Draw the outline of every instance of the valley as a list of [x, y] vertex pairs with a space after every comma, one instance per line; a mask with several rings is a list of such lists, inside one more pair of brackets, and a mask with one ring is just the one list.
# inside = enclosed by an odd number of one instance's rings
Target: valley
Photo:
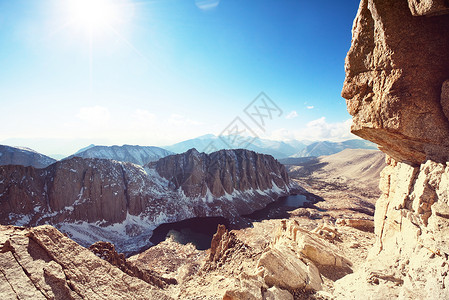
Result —
[[[127, 1], [68, 1], [62, 3], [17, 0], [0, 2], [1, 20], [0, 38], [3, 48], [0, 89], [3, 112], [0, 144], [0, 295], [3, 299], [38, 300], [126, 299], [149, 300], [250, 300], [449, 299], [449, 45], [449, 2], [434, 0], [366, 0], [341, 2], [269, 1]], [[246, 144], [246, 148], [230, 147], [229, 141]], [[59, 161], [41, 153], [59, 153]], [[167, 146], [162, 147], [130, 145], [132, 143]], [[346, 103], [333, 100], [341, 93]], [[35, 145], [44, 151], [38, 152], [27, 147]]]
[[[91, 246], [92, 251], [131, 276], [147, 282], [167, 297], [190, 299], [204, 298], [221, 299], [221, 295], [232, 294], [239, 290], [232, 274], [252, 274], [266, 252], [274, 251], [273, 234], [288, 223], [313, 242], [314, 247], [332, 248], [328, 255], [342, 259], [344, 253], [351, 253], [350, 260], [343, 266], [319, 266], [320, 279], [316, 283], [324, 292], [333, 290], [333, 282], [349, 272], [366, 258], [367, 250], [373, 242], [372, 207], [379, 192], [375, 185], [385, 159], [379, 151], [349, 149], [335, 155], [291, 161], [285, 167], [268, 157], [244, 150], [227, 150], [209, 155], [192, 150], [179, 155], [167, 156], [142, 167], [133, 164], [94, 158], [69, 158], [41, 171], [15, 166], [3, 167], [2, 193], [11, 197], [13, 184], [17, 187], [23, 184], [25, 195], [39, 207], [48, 207], [41, 211], [34, 208], [28, 216], [26, 211], [4, 214], [10, 219], [14, 215], [19, 225], [37, 226], [42, 222], [53, 222], [57, 228], [85, 247]], [[102, 215], [95, 215], [93, 202], [75, 202], [84, 197], [109, 199], [109, 207], [113, 200], [127, 212], [123, 215], [115, 215], [101, 209]], [[277, 288], [265, 293], [278, 295], [312, 295], [317, 286], [281, 284], [276, 282]], [[66, 185], [67, 179], [80, 186], [74, 188], [74, 203], [58, 204], [58, 184]], [[239, 278], [240, 284], [263, 285], [256, 277]], [[5, 208], [11, 210], [16, 206], [14, 198], [0, 198]], [[83, 205], [93, 203], [93, 208], [87, 208], [92, 214], [83, 220]], [[150, 219], [156, 208], [164, 214], [164, 218]], [[243, 180], [252, 167], [256, 171], [247, 180]], [[100, 176], [102, 184], [99, 188], [95, 180], [93, 176]], [[121, 201], [117, 193], [120, 189], [126, 193]], [[45, 194], [39, 189], [41, 185], [50, 187]], [[233, 206], [224, 206], [232, 197], [239, 197], [232, 200]], [[359, 178], [366, 179], [364, 188], [358, 188], [362, 183]], [[225, 167], [227, 176], [223, 177], [220, 167]], [[172, 197], [170, 204], [163, 204], [167, 197]], [[20, 174], [29, 174], [19, 182]], [[192, 214], [182, 214], [189, 207]], [[108, 192], [108, 186], [119, 189]], [[112, 242], [112, 248], [106, 243], [97, 240]], [[70, 195], [66, 186], [63, 194]], [[242, 197], [247, 197], [239, 208]], [[243, 298], [250, 297], [245, 290]], [[192, 210], [192, 205], [202, 205]], [[210, 213], [206, 212], [205, 207], [210, 207]], [[140, 199], [147, 194], [145, 202]], [[69, 204], [74, 209], [66, 209]], [[363, 224], [355, 224], [351, 219]]]

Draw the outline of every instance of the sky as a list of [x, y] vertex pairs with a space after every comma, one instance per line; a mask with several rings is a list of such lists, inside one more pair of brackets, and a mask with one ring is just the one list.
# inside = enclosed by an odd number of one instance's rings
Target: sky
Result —
[[0, 0], [0, 102], [1, 112], [0, 144], [29, 147], [48, 155], [69, 155], [90, 144], [107, 145], [135, 144], [149, 146], [164, 146], [206, 134], [223, 134], [233, 128], [264, 138], [276, 140], [342, 140], [355, 138], [349, 131], [351, 122], [344, 100], [340, 95], [344, 77], [344, 59], [350, 46], [352, 24], [360, 1], [244, 0]]

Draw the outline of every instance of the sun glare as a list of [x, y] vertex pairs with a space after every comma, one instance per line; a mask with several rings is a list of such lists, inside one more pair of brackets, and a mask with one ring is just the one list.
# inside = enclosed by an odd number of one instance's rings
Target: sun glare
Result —
[[72, 23], [85, 29], [91, 33], [101, 31], [113, 25], [119, 20], [119, 11], [117, 6], [110, 0], [70, 0], [69, 7]]

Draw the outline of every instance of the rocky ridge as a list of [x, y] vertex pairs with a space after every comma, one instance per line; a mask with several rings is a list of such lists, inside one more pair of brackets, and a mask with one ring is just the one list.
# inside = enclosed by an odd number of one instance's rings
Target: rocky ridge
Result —
[[86, 149], [78, 152], [68, 157], [68, 159], [75, 157], [90, 158], [111, 159], [123, 162], [128, 162], [143, 166], [151, 162], [156, 161], [161, 158], [175, 153], [158, 147], [150, 146], [124, 145], [122, 146], [101, 146], [91, 145]]
[[[288, 193], [291, 186], [284, 167], [271, 157], [244, 150], [226, 150], [210, 155], [200, 154], [195, 149], [181, 156], [167, 157], [162, 163], [143, 167], [130, 163], [124, 163], [111, 160], [74, 158], [58, 162], [44, 169], [18, 166], [0, 166], [0, 219], [2, 224], [10, 224], [32, 226], [43, 224], [53, 224], [84, 246], [88, 246], [99, 240], [113, 242], [120, 252], [132, 252], [148, 245], [148, 239], [154, 228], [163, 223], [174, 222], [194, 217], [223, 216], [235, 223], [239, 221], [239, 216], [264, 207], [280, 195]], [[244, 163], [238, 154], [252, 159]], [[180, 172], [181, 176], [172, 176], [173, 172]], [[178, 161], [181, 157], [186, 163]]]
[[383, 194], [376, 203], [375, 220], [376, 243], [362, 269], [336, 282], [336, 296], [343, 299], [363, 297], [368, 294], [374, 299], [396, 298], [411, 299], [449, 299], [448, 263], [449, 247], [446, 240], [449, 218], [449, 170], [448, 161], [449, 145], [448, 96], [449, 64], [449, 18], [447, 1], [413, 1], [362, 0], [354, 24], [352, 45], [346, 60], [346, 79], [342, 94], [347, 100], [348, 111], [353, 115], [352, 132], [376, 143], [390, 156], [387, 160], [388, 165], [382, 172], [380, 186]]
[[65, 236], [53, 227], [47, 225], [28, 229], [17, 227], [0, 225], [0, 293], [4, 299], [120, 299], [128, 298], [133, 299], [173, 299], [168, 296], [155, 285], [150, 284], [136, 277], [131, 276], [84, 248]]
[[0, 145], [0, 166], [5, 165], [12, 165], [31, 166], [37, 168], [44, 168], [56, 162], [56, 160], [54, 159], [39, 153], [33, 150], [28, 148], [18, 147], [13, 147], [4, 145]]

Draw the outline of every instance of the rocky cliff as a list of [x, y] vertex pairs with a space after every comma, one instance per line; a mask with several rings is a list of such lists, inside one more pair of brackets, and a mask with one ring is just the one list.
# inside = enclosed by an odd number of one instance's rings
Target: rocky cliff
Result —
[[37, 168], [44, 168], [56, 162], [56, 160], [44, 155], [37, 152], [28, 148], [13, 147], [2, 145], [0, 145], [0, 165], [14, 165], [31, 166]]
[[352, 132], [380, 145], [381, 150], [388, 153], [387, 166], [382, 173], [380, 186], [383, 194], [376, 204], [375, 219], [376, 244], [362, 270], [339, 281], [336, 292], [342, 299], [364, 297], [369, 294], [375, 299], [381, 299], [398, 297], [408, 299], [449, 299], [449, 280], [447, 276], [449, 269], [449, 246], [447, 239], [449, 224], [449, 115], [448, 110], [449, 104], [449, 14], [447, 1], [428, 0], [424, 1], [407, 0], [362, 0], [354, 23], [352, 45], [346, 60], [346, 78], [342, 93], [347, 100], [348, 110], [353, 117]]
[[244, 150], [231, 150], [209, 155], [201, 154], [193, 150], [185, 154], [166, 158], [163, 162], [145, 167], [111, 160], [74, 158], [58, 162], [44, 169], [19, 166], [0, 166], [0, 219], [2, 224], [10, 224], [32, 226], [43, 224], [53, 224], [83, 245], [87, 246], [99, 240], [103, 240], [114, 243], [120, 252], [132, 252], [149, 245], [148, 239], [154, 228], [163, 223], [174, 222], [194, 217], [223, 216], [235, 223], [239, 220], [239, 216], [261, 208], [289, 190], [289, 180], [284, 167], [271, 157]]
[[236, 191], [242, 191], [252, 189], [264, 190], [271, 189], [275, 186], [282, 187], [289, 181], [287, 172], [284, 166], [272, 157], [268, 155], [258, 154], [254, 152], [241, 149], [231, 150], [222, 150], [210, 154], [200, 153], [194, 148], [184, 153], [163, 158], [150, 165], [163, 177], [170, 181], [175, 189], [181, 188], [187, 196], [193, 197], [200, 196], [205, 196], [209, 194], [216, 196], [230, 195]]

